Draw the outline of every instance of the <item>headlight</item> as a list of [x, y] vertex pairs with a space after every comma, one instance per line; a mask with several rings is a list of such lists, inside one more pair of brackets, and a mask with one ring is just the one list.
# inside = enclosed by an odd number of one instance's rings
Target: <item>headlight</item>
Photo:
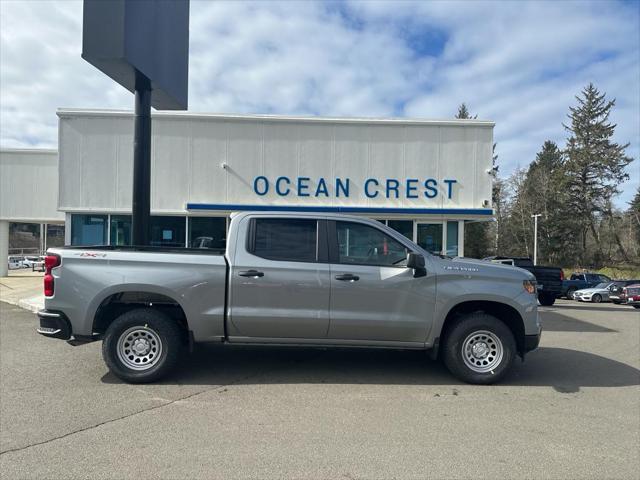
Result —
[[536, 292], [536, 281], [532, 280], [524, 280], [523, 283], [524, 290], [531, 294], [535, 294]]

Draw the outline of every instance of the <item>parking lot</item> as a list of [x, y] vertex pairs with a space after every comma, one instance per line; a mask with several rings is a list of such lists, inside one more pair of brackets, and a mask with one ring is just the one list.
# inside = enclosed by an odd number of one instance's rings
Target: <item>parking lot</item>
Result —
[[102, 361], [99, 343], [76, 347], [35, 335], [36, 316], [11, 305], [0, 303], [1, 438], [0, 470], [2, 478], [396, 478], [638, 478], [640, 470], [640, 311], [610, 304], [592, 305], [560, 300], [555, 306], [541, 308], [544, 331], [540, 349], [518, 364], [501, 385], [485, 387], [460, 384], [442, 366], [416, 351], [229, 348], [201, 345], [168, 381], [151, 385], [126, 385], [108, 373]]

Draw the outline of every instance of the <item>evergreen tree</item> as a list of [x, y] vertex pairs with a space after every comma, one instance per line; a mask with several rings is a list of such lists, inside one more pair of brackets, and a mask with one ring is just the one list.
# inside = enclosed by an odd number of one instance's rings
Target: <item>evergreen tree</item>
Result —
[[[572, 234], [574, 221], [572, 217], [566, 213], [565, 208], [566, 201], [564, 167], [564, 160], [562, 152], [554, 142], [547, 140], [537, 154], [535, 160], [530, 164], [524, 183], [522, 195], [530, 207], [531, 214], [543, 214], [539, 219], [538, 230], [538, 256], [539, 262], [551, 265], [566, 264], [572, 264], [576, 261], [573, 255], [575, 251], [575, 235]], [[529, 227], [533, 232], [533, 220]]]
[[458, 119], [476, 119], [478, 115], [472, 116], [471, 115], [465, 103], [463, 103], [458, 107], [458, 111], [454, 118]]
[[[629, 178], [624, 168], [633, 160], [624, 153], [628, 146], [615, 143], [612, 139], [616, 125], [609, 122], [611, 110], [615, 104], [615, 100], [606, 100], [606, 95], [600, 93], [593, 84], [588, 84], [577, 98], [578, 105], [569, 109], [570, 125], [563, 125], [570, 134], [565, 151], [567, 158], [564, 169], [567, 192], [567, 210], [576, 222], [580, 237], [580, 260], [583, 265], [599, 265], [603, 259], [598, 228], [600, 219], [607, 215], [611, 215], [611, 199], [620, 192], [618, 186]], [[587, 238], [590, 231], [595, 242], [596, 255], [589, 259], [587, 253]]]

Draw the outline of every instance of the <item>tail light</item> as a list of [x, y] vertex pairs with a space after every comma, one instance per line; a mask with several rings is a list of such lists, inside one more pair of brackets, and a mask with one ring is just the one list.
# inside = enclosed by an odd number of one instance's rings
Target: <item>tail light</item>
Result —
[[565, 278], [563, 270], [561, 268], [560, 276], [560, 280], [563, 281], [565, 280]]
[[54, 278], [52, 274], [52, 269], [59, 266], [61, 263], [61, 259], [58, 255], [50, 254], [45, 257], [44, 292], [45, 297], [50, 297], [54, 295]]

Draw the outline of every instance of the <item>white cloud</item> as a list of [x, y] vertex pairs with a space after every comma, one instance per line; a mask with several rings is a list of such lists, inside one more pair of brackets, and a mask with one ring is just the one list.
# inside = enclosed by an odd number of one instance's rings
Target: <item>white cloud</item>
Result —
[[[463, 100], [478, 116], [496, 121], [495, 134], [503, 175], [529, 163], [546, 138], [562, 144], [566, 136], [562, 123], [579, 90], [591, 81], [618, 102], [611, 119], [618, 124], [616, 139], [622, 143], [631, 142], [628, 154], [640, 158], [640, 16], [637, 4], [612, 2], [363, 2], [337, 3], [285, 2], [210, 2], [191, 0], [190, 83], [189, 105], [191, 111], [313, 114], [318, 115], [451, 117]], [[54, 111], [59, 107], [132, 108], [133, 96], [81, 59], [81, 1], [1, 1], [0, 6], [0, 140], [3, 146], [56, 146], [58, 122]], [[632, 177], [618, 203], [630, 200], [640, 180], [640, 163], [636, 160], [629, 170]]]

